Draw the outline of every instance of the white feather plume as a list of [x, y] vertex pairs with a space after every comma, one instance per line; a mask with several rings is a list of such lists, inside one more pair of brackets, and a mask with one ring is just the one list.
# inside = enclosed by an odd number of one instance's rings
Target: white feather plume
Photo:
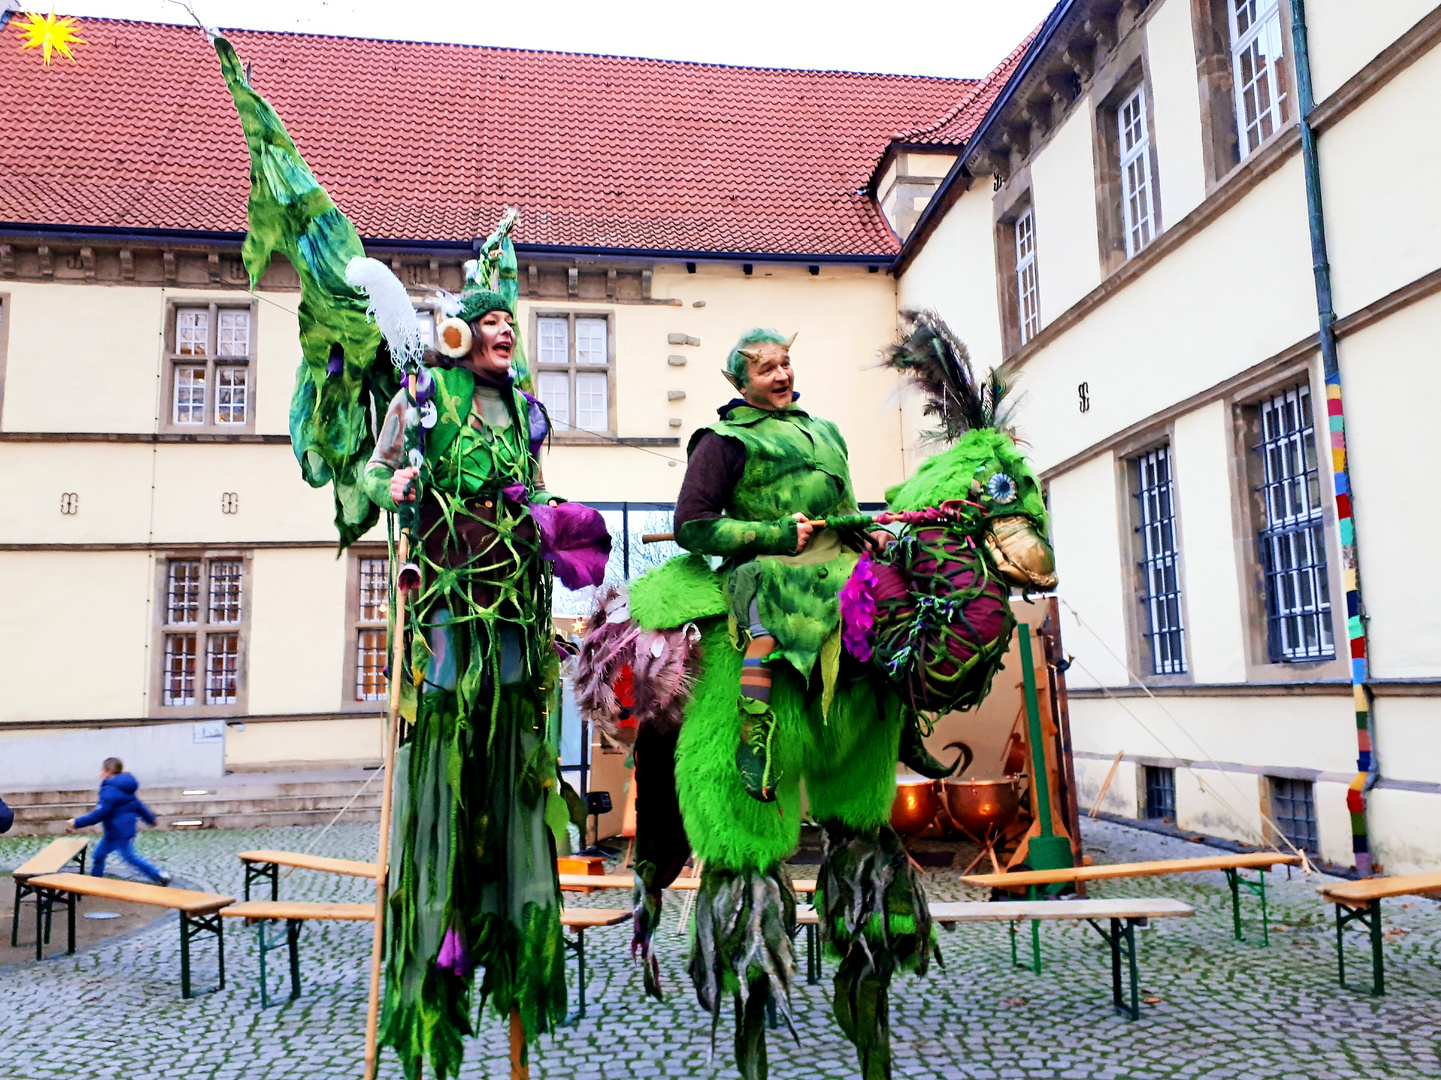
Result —
[[384, 263], [370, 257], [355, 257], [347, 264], [345, 277], [348, 284], [365, 292], [369, 301], [367, 311], [388, 343], [393, 361], [400, 368], [419, 361], [423, 348], [416, 311], [405, 287]]

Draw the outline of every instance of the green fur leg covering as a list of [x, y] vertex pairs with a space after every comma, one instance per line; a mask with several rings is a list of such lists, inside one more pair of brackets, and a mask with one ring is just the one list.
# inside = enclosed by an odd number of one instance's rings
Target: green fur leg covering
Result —
[[874, 683], [866, 679], [841, 684], [828, 714], [822, 719], [818, 705], [813, 706], [807, 724], [810, 746], [805, 761], [805, 785], [811, 816], [818, 821], [837, 820], [858, 828], [888, 824], [896, 787], [895, 770], [906, 711], [897, 696], [887, 690], [878, 694]]
[[696, 855], [708, 865], [733, 870], [766, 870], [792, 853], [798, 845], [800, 820], [799, 793], [800, 756], [805, 740], [801, 713], [802, 692], [797, 675], [781, 664], [776, 671], [770, 704], [776, 715], [778, 728], [772, 743], [774, 773], [780, 777], [774, 802], [761, 803], [749, 796], [735, 762], [743, 723], [737, 700], [742, 655], [731, 644], [726, 622], [716, 619], [704, 627], [701, 643], [701, 672], [685, 715], [677, 749], [676, 782], [686, 831]]
[[738, 872], [705, 867], [695, 907], [695, 930], [689, 970], [701, 1005], [712, 1016], [712, 1040], [718, 1025], [722, 1000], [727, 993], [735, 996], [737, 1066], [744, 1080], [765, 1080], [767, 1069], [765, 1042], [765, 1003], [773, 1001], [794, 1035], [790, 1011], [790, 988], [795, 972], [792, 942], [796, 910], [795, 895], [785, 866], [779, 862], [767, 871], [747, 870]]
[[934, 945], [932, 925], [926, 899], [898, 837], [889, 826], [857, 828], [838, 821], [823, 822], [823, 860], [815, 899], [822, 939], [829, 953], [840, 957], [840, 965], [833, 980], [833, 1004], [837, 1021], [856, 1048], [863, 1080], [890, 1080], [891, 1070], [888, 988], [896, 970], [925, 974]]

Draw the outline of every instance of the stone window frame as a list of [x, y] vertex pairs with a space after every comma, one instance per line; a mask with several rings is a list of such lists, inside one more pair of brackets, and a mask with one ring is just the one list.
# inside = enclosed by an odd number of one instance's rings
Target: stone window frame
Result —
[[[1017, 274], [1016, 224], [1025, 213], [1031, 212], [1033, 229], [1035, 224], [1033, 193], [1028, 169], [1017, 175], [995, 202], [994, 240], [998, 307], [1001, 317], [1003, 356], [1009, 357], [1024, 346]], [[1039, 306], [1040, 255], [1038, 245], [1032, 262], [1037, 280], [1037, 334], [1046, 325]]]
[[1132, 96], [1139, 86], [1143, 92], [1144, 114], [1148, 143], [1145, 153], [1150, 178], [1151, 234], [1147, 247], [1165, 230], [1164, 194], [1160, 189], [1154, 102], [1144, 33], [1132, 33], [1125, 38], [1092, 79], [1091, 92], [1094, 104], [1092, 128], [1099, 258], [1103, 278], [1108, 277], [1135, 256], [1128, 254], [1121, 174], [1121, 153], [1117, 116], [1120, 106]]
[[[1243, 638], [1247, 682], [1295, 682], [1298, 678], [1350, 680], [1341, 555], [1335, 528], [1336, 507], [1329, 465], [1329, 445], [1325, 440], [1325, 386], [1319, 370], [1319, 355], [1284, 365], [1236, 389], [1227, 399], [1231, 410], [1232, 438], [1230, 461], [1235, 553], [1242, 596]], [[1258, 442], [1257, 411], [1259, 402], [1303, 381], [1308, 381], [1321, 470], [1320, 492], [1335, 657], [1281, 662], [1270, 660], [1264, 571], [1257, 541], [1266, 516], [1257, 489], [1258, 464], [1253, 446]]]
[[[347, 551], [346, 595], [345, 604], [345, 635], [343, 643], [342, 680], [340, 691], [340, 709], [345, 712], [374, 713], [388, 709], [388, 694], [372, 699], [360, 699], [356, 697], [359, 663], [359, 635], [364, 630], [389, 630], [385, 618], [377, 620], [364, 618], [360, 601], [361, 561], [373, 559], [388, 560], [389, 554], [387, 544], [364, 542], [352, 545]], [[386, 648], [388, 657], [389, 643], [387, 631], [386, 636]]]
[[[168, 718], [226, 718], [248, 713], [248, 665], [253, 591], [253, 551], [232, 547], [176, 547], [157, 551], [154, 558], [153, 627], [150, 671], [149, 716]], [[206, 641], [213, 625], [209, 621], [210, 568], [213, 562], [239, 561], [241, 565], [241, 606], [239, 622], [222, 624], [226, 633], [235, 633], [239, 637], [235, 702], [208, 704], [205, 700], [205, 669], [208, 652]], [[164, 704], [164, 675], [167, 635], [193, 632], [196, 636], [196, 699], [194, 704]], [[198, 561], [202, 568], [199, 603], [201, 618], [194, 623], [169, 623], [168, 587], [170, 564], [178, 561]]]
[[1278, 4], [1281, 24], [1282, 66], [1289, 80], [1289, 91], [1281, 109], [1281, 124], [1257, 147], [1245, 155], [1241, 155], [1231, 40], [1231, 0], [1191, 0], [1193, 33], [1196, 55], [1199, 102], [1201, 116], [1203, 161], [1208, 195], [1226, 182], [1243, 161], [1254, 156], [1296, 122], [1295, 73], [1289, 4]]
[[[607, 426], [605, 430], [582, 429], [571, 426], [562, 427], [552, 419], [552, 440], [556, 443], [592, 443], [609, 441], [617, 435], [616, 370], [617, 345], [615, 313], [613, 309], [594, 309], [548, 306], [533, 307], [529, 316], [529, 334], [526, 352], [535, 382], [535, 397], [540, 398], [540, 374], [545, 371], [568, 373], [571, 409], [574, 416], [577, 371], [600, 372], [599, 366], [579, 367], [576, 361], [576, 319], [592, 318], [605, 321], [607, 326], [607, 360], [604, 370], [607, 377]], [[540, 356], [539, 320], [548, 318], [565, 318], [568, 322], [568, 356], [566, 365], [542, 363]]]
[[[259, 309], [258, 300], [216, 300], [206, 297], [171, 297], [166, 298], [164, 333], [164, 363], [159, 411], [159, 431], [169, 434], [191, 434], [213, 436], [253, 434], [256, 430]], [[198, 366], [199, 357], [180, 355], [177, 350], [177, 324], [179, 311], [188, 309], [209, 309], [208, 353], [204, 358], [206, 370], [206, 396], [203, 422], [199, 424], [177, 423], [174, 418], [177, 373], [180, 367]], [[222, 367], [244, 367], [246, 371], [246, 418], [244, 423], [218, 423], [215, 419], [217, 370]], [[245, 310], [249, 312], [249, 349], [246, 358], [218, 357], [216, 345], [219, 331], [219, 313], [223, 310]]]
[[[1120, 509], [1118, 516], [1118, 552], [1122, 561], [1121, 578], [1126, 598], [1124, 613], [1127, 647], [1126, 662], [1136, 680], [1148, 686], [1192, 685], [1195, 681], [1189, 640], [1185, 641], [1186, 671], [1173, 673], [1155, 673], [1147, 643], [1148, 624], [1143, 606], [1146, 588], [1141, 565], [1143, 555], [1139, 516], [1135, 491], [1134, 462], [1157, 447], [1174, 447], [1173, 426], [1168, 423], [1137, 434], [1114, 448], [1116, 495]], [[1173, 456], [1173, 517], [1177, 543], [1177, 576], [1180, 595], [1180, 615], [1183, 633], [1188, 633], [1191, 622], [1188, 607], [1190, 593], [1186, 573], [1186, 552], [1180, 539], [1183, 525], [1181, 508], [1175, 501], [1174, 460]]]

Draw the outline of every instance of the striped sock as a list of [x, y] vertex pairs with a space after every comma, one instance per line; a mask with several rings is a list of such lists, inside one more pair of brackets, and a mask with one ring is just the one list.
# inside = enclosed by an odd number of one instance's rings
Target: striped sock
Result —
[[772, 674], [770, 668], [763, 661], [775, 648], [775, 639], [770, 637], [752, 638], [745, 652], [740, 681], [741, 696], [768, 703], [772, 682]]

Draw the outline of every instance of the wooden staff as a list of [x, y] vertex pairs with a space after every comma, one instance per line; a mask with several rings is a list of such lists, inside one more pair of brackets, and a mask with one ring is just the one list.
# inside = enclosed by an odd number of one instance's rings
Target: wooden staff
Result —
[[[366, 1026], [364, 1080], [374, 1080], [376, 1074], [379, 1000], [383, 957], [383, 942], [388, 890], [388, 861], [394, 766], [398, 739], [405, 622], [405, 595], [397, 585], [391, 646], [390, 691], [384, 759], [384, 785], [382, 793], [376, 883], [376, 901]], [[402, 532], [398, 547], [397, 567], [404, 567], [408, 560], [408, 537]]]
[[[654, 533], [641, 535], [641, 542], [646, 544], [660, 542], [674, 541], [675, 537], [674, 533]], [[802, 523], [810, 524], [816, 528], [826, 528], [826, 519], [802, 519]]]
[[513, 1007], [510, 1013], [510, 1080], [529, 1080], [530, 1073], [528, 1064], [524, 1060], [526, 1042], [522, 1019], [517, 1008]]

